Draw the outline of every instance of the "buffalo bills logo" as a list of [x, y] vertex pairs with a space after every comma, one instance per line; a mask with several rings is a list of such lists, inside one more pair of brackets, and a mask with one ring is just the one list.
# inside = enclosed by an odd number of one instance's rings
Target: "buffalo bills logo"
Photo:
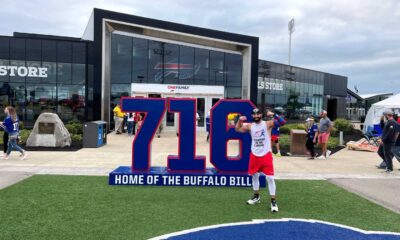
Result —
[[162, 78], [178, 78], [181, 80], [192, 78], [198, 72], [200, 68], [200, 65], [186, 64], [180, 63], [176, 63], [170, 62], [172, 63], [159, 63], [155, 65], [154, 69], [159, 71], [155, 76], [155, 81], [161, 82]]
[[243, 222], [217, 225], [186, 230], [153, 238], [152, 240], [185, 240], [189, 239], [194, 240], [224, 240], [239, 239], [243, 240], [266, 239], [295, 240], [313, 239], [314, 240], [351, 240], [400, 240], [400, 233], [366, 231], [348, 226], [315, 220], [293, 219], [277, 219], [275, 220], [254, 220], [250, 222]]
[[265, 137], [265, 131], [263, 128], [262, 130], [256, 131], [254, 133], [254, 137], [257, 138], [261, 137]]

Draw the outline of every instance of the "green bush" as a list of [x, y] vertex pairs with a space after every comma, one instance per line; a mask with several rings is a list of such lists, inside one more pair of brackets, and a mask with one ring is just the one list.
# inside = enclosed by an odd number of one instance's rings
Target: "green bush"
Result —
[[80, 123], [69, 123], [65, 125], [65, 126], [71, 135], [82, 134], [83, 134], [83, 125]]
[[343, 131], [344, 134], [351, 134], [354, 130], [354, 128], [351, 122], [351, 121], [341, 118], [339, 118], [334, 121], [334, 126], [335, 128], [338, 132]]
[[281, 127], [280, 128], [280, 133], [285, 134], [290, 134], [290, 130], [295, 129], [301, 130], [305, 130], [306, 128], [307, 127], [303, 124], [287, 124]]
[[328, 149], [331, 149], [337, 147], [339, 144], [339, 138], [335, 137], [330, 137], [327, 145]]
[[82, 124], [82, 122], [76, 119], [75, 119], [68, 121], [67, 124]]
[[23, 121], [19, 121], [19, 130], [20, 130], [24, 129], [25, 125], [24, 127], [24, 122]]
[[19, 140], [19, 144], [26, 144], [26, 142], [31, 132], [31, 130], [23, 129], [21, 130], [20, 130], [19, 134], [20, 138]]
[[75, 135], [71, 135], [71, 140], [74, 142], [78, 142], [83, 140], [81, 139], [83, 139], [81, 134], [73, 134]]

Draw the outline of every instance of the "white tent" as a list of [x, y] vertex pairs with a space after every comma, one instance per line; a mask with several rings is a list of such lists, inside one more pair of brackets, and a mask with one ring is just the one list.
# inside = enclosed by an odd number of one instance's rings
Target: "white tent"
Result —
[[374, 104], [373, 103], [370, 109], [369, 109], [365, 119], [364, 124], [363, 131], [366, 132], [368, 128], [369, 127], [373, 127], [374, 124], [378, 124], [382, 115], [384, 111], [389, 110], [393, 111], [395, 113], [399, 114], [400, 112], [400, 94], [396, 94], [396, 95], [381, 101]]

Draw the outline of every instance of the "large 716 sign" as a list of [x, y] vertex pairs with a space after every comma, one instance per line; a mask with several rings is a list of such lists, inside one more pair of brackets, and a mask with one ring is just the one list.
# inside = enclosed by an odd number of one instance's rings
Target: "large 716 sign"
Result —
[[[251, 113], [254, 106], [249, 100], [220, 100], [210, 111], [210, 161], [215, 168], [206, 170], [206, 160], [205, 156], [196, 155], [196, 99], [174, 98], [121, 98], [122, 111], [146, 113], [143, 123], [132, 144], [132, 168], [121, 167], [110, 173], [110, 185], [151, 185], [214, 186], [251, 186], [251, 181], [247, 173], [250, 150], [251, 138], [249, 134], [236, 132], [233, 126], [228, 125], [227, 115], [231, 113], [237, 113], [251, 119]], [[178, 155], [168, 155], [166, 168], [151, 167], [151, 143], [166, 111], [179, 114], [179, 142]], [[227, 145], [229, 140], [239, 140], [239, 155], [234, 157], [228, 156], [227, 151]]]

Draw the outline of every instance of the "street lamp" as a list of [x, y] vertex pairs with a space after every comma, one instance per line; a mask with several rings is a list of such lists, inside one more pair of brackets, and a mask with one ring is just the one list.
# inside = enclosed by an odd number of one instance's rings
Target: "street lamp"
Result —
[[289, 45], [288, 62], [289, 67], [291, 64], [291, 38], [292, 34], [295, 30], [295, 21], [293, 18], [289, 21], [288, 25], [289, 35]]

